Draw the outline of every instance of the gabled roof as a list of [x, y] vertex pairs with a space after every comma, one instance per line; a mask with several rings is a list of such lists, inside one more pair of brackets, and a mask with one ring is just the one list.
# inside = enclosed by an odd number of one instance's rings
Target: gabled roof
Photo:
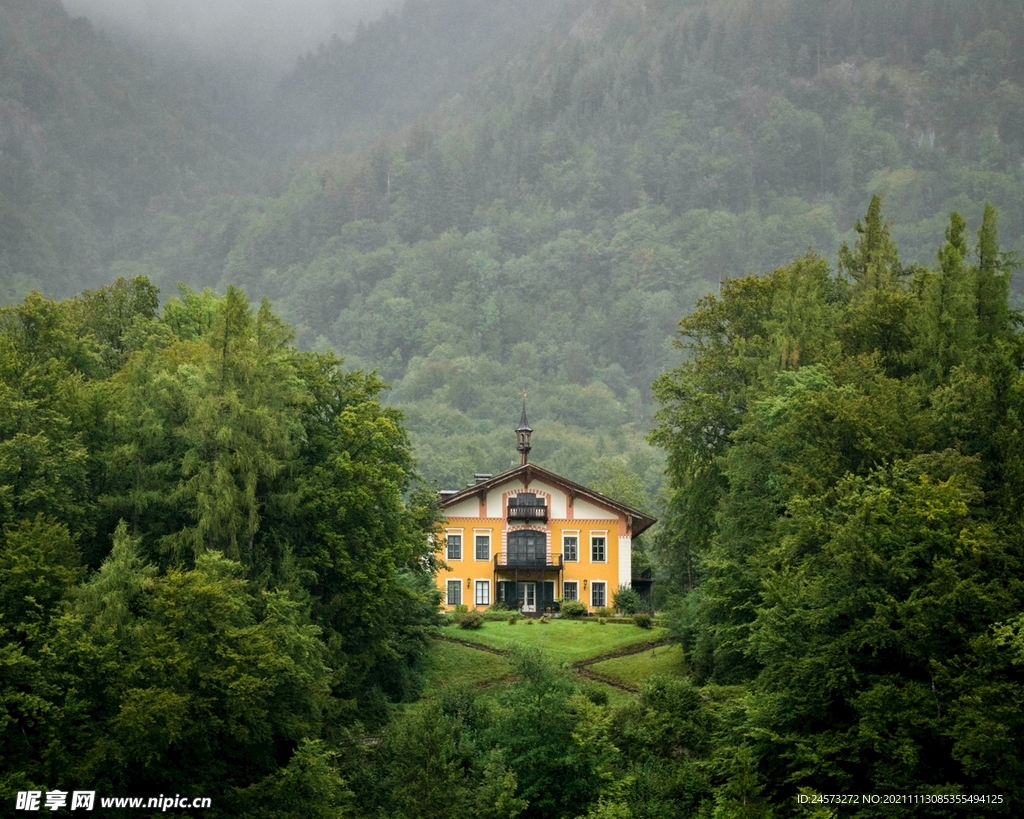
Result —
[[657, 521], [653, 517], [602, 494], [531, 463], [527, 463], [467, 487], [455, 493], [442, 496], [441, 507], [445, 509], [469, 498], [483, 496], [493, 488], [512, 481], [522, 482], [527, 487], [533, 482], [538, 480], [561, 488], [573, 499], [579, 497], [627, 516], [634, 538], [650, 527]]

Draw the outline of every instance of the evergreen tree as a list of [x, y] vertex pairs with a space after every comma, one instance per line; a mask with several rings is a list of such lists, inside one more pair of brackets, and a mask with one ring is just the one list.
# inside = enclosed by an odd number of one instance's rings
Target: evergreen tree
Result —
[[917, 368], [933, 386], [947, 377], [951, 368], [965, 361], [977, 344], [978, 322], [977, 288], [974, 272], [966, 263], [967, 252], [966, 223], [960, 214], [953, 212], [946, 230], [946, 241], [938, 253], [939, 270], [919, 272], [912, 286], [917, 290], [921, 304], [916, 316], [914, 361]]
[[209, 352], [194, 382], [185, 388], [188, 418], [181, 431], [188, 446], [181, 464], [185, 480], [179, 489], [181, 499], [190, 506], [197, 522], [177, 538], [179, 544], [186, 542], [194, 551], [215, 547], [230, 557], [252, 565], [256, 559], [256, 535], [260, 528], [261, 512], [267, 501], [268, 484], [280, 475], [294, 457], [301, 430], [295, 410], [305, 400], [287, 348], [290, 337], [265, 301], [255, 319], [242, 291], [230, 286], [214, 317], [209, 334]]
[[848, 354], [877, 353], [888, 375], [899, 375], [905, 372], [905, 358], [911, 343], [908, 320], [912, 307], [912, 297], [900, 280], [903, 273], [895, 244], [891, 239], [889, 223], [881, 221], [881, 197], [873, 196], [863, 223], [859, 219], [854, 228], [861, 235], [852, 253], [845, 243], [839, 248], [839, 272], [853, 279], [849, 305], [840, 328], [844, 349]]
[[977, 289], [976, 297], [978, 308], [978, 335], [983, 341], [990, 342], [996, 337], [1004, 335], [1009, 330], [1009, 279], [1017, 257], [1002, 252], [998, 245], [996, 221], [997, 217], [996, 210], [990, 203], [986, 203], [981, 224], [978, 231], [976, 285]]
[[856, 285], [855, 292], [889, 289], [896, 283], [902, 272], [895, 244], [890, 236], [890, 224], [882, 220], [881, 210], [882, 202], [880, 195], [873, 195], [863, 222], [858, 218], [854, 228], [859, 235], [853, 252], [844, 241], [838, 252], [839, 272], [852, 278]]

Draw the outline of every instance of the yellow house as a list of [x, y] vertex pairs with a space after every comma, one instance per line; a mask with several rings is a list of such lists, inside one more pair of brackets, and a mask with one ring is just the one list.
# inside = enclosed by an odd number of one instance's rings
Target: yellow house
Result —
[[521, 465], [498, 475], [476, 474], [474, 483], [462, 490], [442, 492], [441, 502], [446, 518], [441, 556], [450, 570], [439, 572], [437, 581], [447, 610], [461, 604], [483, 610], [498, 602], [526, 613], [556, 610], [560, 600], [580, 600], [591, 610], [611, 606], [616, 590], [631, 583], [632, 539], [654, 524], [654, 518], [529, 462], [531, 428], [527, 425], [525, 405], [517, 435]]

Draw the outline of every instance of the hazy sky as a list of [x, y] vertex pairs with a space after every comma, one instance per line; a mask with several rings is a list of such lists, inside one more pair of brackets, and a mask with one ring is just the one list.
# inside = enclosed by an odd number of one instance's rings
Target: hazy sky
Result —
[[63, 0], [69, 14], [86, 16], [100, 28], [123, 26], [152, 42], [165, 40], [192, 45], [208, 52], [217, 51], [228, 54], [262, 55], [280, 68], [288, 68], [299, 54], [312, 50], [336, 33], [343, 37], [350, 36], [361, 18], [367, 22], [379, 16], [388, 8], [399, 8], [404, 0]]

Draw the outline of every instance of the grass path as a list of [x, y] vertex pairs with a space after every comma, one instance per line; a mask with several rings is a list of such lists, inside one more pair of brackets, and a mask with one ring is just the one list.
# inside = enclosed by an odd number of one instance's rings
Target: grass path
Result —
[[654, 676], [663, 675], [680, 675], [685, 673], [682, 648], [677, 644], [666, 641], [647, 650], [621, 655], [617, 657], [599, 660], [586, 666], [585, 672], [611, 684], [616, 684], [631, 690], [638, 690], [638, 684]]
[[682, 669], [682, 651], [672, 644], [665, 628], [641, 630], [629, 625], [601, 625], [593, 623], [555, 620], [547, 624], [527, 626], [522, 623], [510, 627], [507, 623], [487, 622], [480, 630], [465, 630], [454, 627], [443, 628], [427, 677], [434, 683], [460, 682], [478, 687], [485, 687], [506, 682], [512, 677], [512, 667], [505, 658], [512, 647], [525, 645], [539, 648], [546, 653], [567, 661], [579, 676], [629, 694], [636, 694], [645, 679], [656, 673], [679, 673]]
[[426, 691], [434, 691], [454, 683], [479, 688], [484, 688], [514, 679], [515, 671], [502, 652], [476, 644], [441, 637], [427, 655], [426, 670]]
[[606, 673], [602, 673], [593, 667], [599, 664], [603, 666], [616, 660], [621, 660], [651, 653], [656, 651], [658, 647], [671, 645], [671, 638], [664, 637], [654, 642], [639, 644], [628, 645], [609, 653], [573, 663], [576, 672], [582, 676], [631, 693], [635, 693], [639, 691], [640, 686], [635, 684], [636, 677], [625, 676], [621, 673], [610, 676]]
[[617, 656], [617, 652], [627, 646], [656, 643], [669, 636], [666, 628], [641, 629], [632, 624], [600, 624], [592, 622], [557, 619], [545, 624], [535, 621], [521, 621], [513, 626], [504, 621], [488, 621], [478, 630], [465, 630], [453, 625], [441, 629], [442, 636], [453, 638], [465, 644], [480, 644], [505, 652], [514, 646], [531, 646], [567, 662], [572, 663], [603, 657]]

